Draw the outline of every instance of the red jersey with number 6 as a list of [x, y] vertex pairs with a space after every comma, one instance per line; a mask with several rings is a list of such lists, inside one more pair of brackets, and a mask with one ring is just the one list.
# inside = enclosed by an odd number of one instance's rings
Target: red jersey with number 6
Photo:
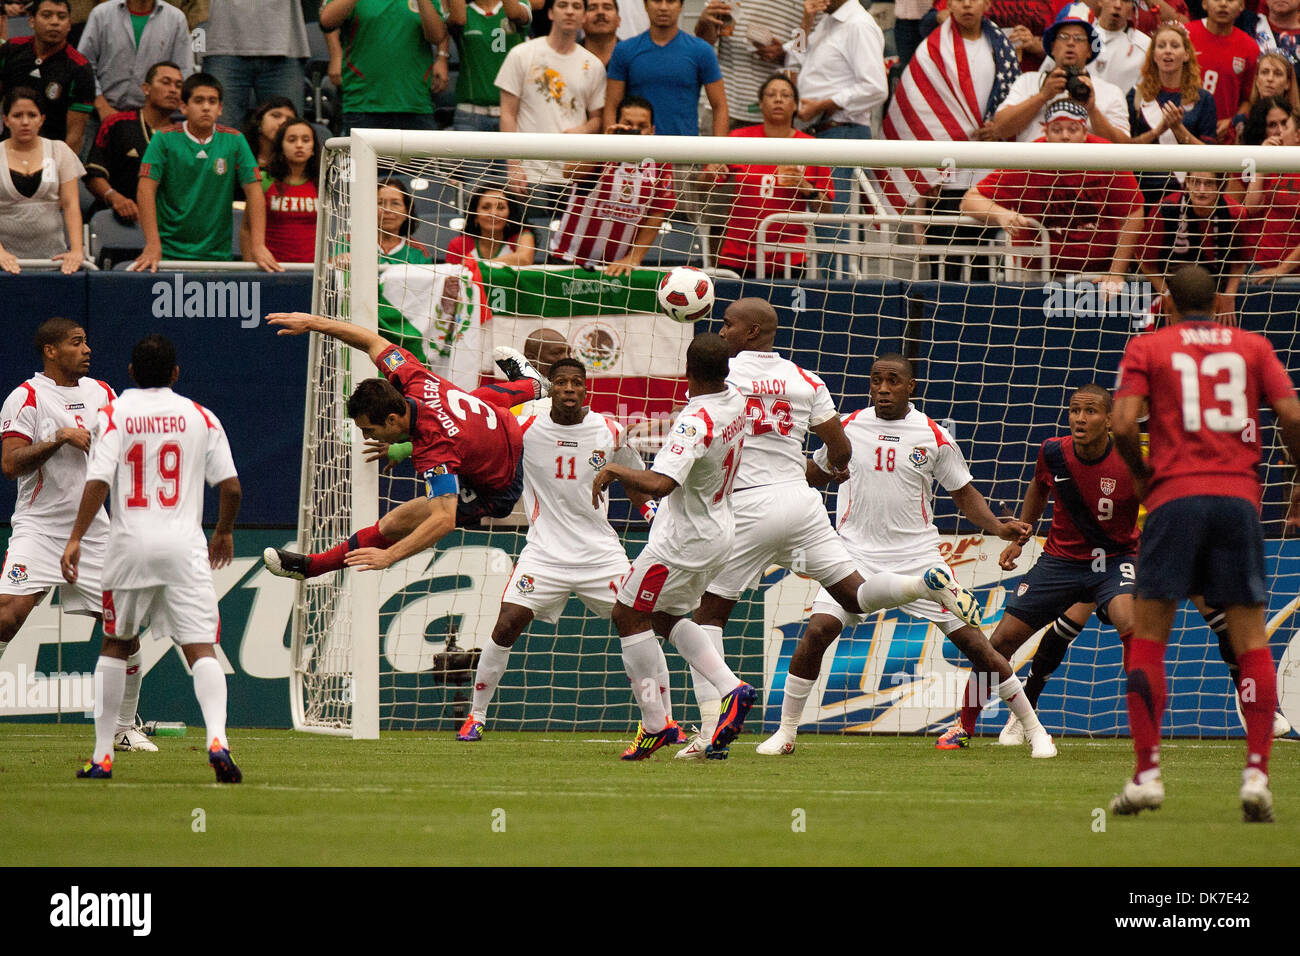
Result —
[[1130, 472], [1110, 440], [1101, 456], [1094, 460], [1083, 459], [1077, 453], [1072, 435], [1046, 440], [1040, 448], [1034, 480], [1054, 497], [1053, 516], [1044, 552], [1061, 558], [1090, 561], [1098, 557], [1098, 551], [1107, 555], [1128, 554], [1136, 549], [1138, 539], [1137, 518], [1139, 505]]
[[1257, 469], [1261, 453], [1258, 410], [1262, 402], [1272, 405], [1295, 394], [1291, 381], [1268, 340], [1258, 334], [1203, 319], [1182, 322], [1130, 340], [1121, 364], [1117, 397], [1146, 397], [1150, 407], [1150, 466], [1153, 472], [1145, 504], [1149, 511], [1180, 497], [1211, 495], [1245, 498], [1259, 507], [1261, 490]]
[[[462, 483], [479, 488], [505, 489], [513, 482], [522, 452], [522, 436], [518, 423], [507, 406], [486, 401], [483, 397], [460, 390], [454, 383], [429, 371], [409, 352], [397, 346], [390, 346], [380, 354], [376, 363], [382, 373], [407, 400], [411, 408], [412, 460], [417, 473], [425, 476], [431, 472], [456, 475]], [[503, 392], [502, 401], [510, 401]]]

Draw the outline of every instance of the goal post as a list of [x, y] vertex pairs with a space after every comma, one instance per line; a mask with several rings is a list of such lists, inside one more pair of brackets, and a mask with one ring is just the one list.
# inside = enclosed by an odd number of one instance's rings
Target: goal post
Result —
[[[1212, 172], [1217, 190], [1248, 198], [1252, 179], [1275, 185], [1300, 167], [1300, 148], [1040, 143], [978, 143], [556, 135], [360, 130], [325, 144], [313, 310], [381, 331], [467, 391], [495, 377], [491, 348], [559, 335], [588, 368], [590, 407], [620, 422], [648, 462], [685, 393], [682, 361], [692, 333], [715, 328], [727, 303], [743, 296], [765, 297], [781, 318], [776, 348], [825, 381], [843, 416], [868, 405], [871, 356], [897, 350], [918, 366], [916, 405], [951, 430], [980, 490], [996, 511], [1018, 512], [1042, 440], [1067, 433], [1064, 409], [1071, 389], [1094, 381], [1111, 388], [1127, 340], [1159, 320], [1162, 253], [1214, 241], [1248, 267], [1274, 227], [1269, 203], [1284, 201], [1280, 188], [1246, 212], [1174, 223], [1158, 197], [1142, 196], [1139, 235], [1099, 224], [1100, 241], [1064, 212], [1071, 194], [1052, 185], [1077, 182], [1076, 203], [1102, 208], [1099, 183], [1119, 169], [1136, 173], [1140, 190], [1164, 181], [1189, 204], [1188, 174]], [[466, 715], [475, 661], [491, 632], [527, 531], [526, 514], [451, 534], [435, 548], [383, 572], [338, 572], [300, 584], [293, 622], [291, 695], [295, 728], [369, 738], [390, 728], [453, 730]], [[846, 630], [829, 656], [804, 716], [805, 729], [827, 732], [919, 733], [945, 724], [956, 708], [970, 666], [933, 626], [890, 610]], [[612, 626], [572, 597], [555, 623], [534, 622], [517, 642], [488, 717], [491, 728], [625, 732], [637, 719]], [[422, 491], [407, 463], [382, 476], [363, 460], [362, 440], [344, 413], [350, 388], [375, 372], [365, 356], [313, 335], [305, 422], [299, 549], [322, 551]], [[764, 690], [763, 723], [778, 721], [784, 672], [817, 587], [796, 572], [770, 568], [740, 600], [724, 638], [729, 664]], [[1054, 733], [1103, 736], [1127, 732], [1118, 640], [1094, 615], [1043, 692], [1039, 710]], [[638, 178], [658, 175], [669, 181], [675, 202], [636, 270], [617, 278], [547, 257], [553, 243], [563, 252], [565, 197], [607, 194], [606, 219], [653, 212], [655, 194]], [[580, 187], [560, 187], [558, 207], [512, 206], [537, 247], [533, 265], [500, 264], [511, 243], [477, 242], [470, 262], [446, 264], [449, 245], [482, 220], [469, 206], [485, 190], [506, 185], [506, 161], [596, 166]], [[1182, 610], [1172, 648], [1170, 733], [1220, 738], [1241, 733], [1234, 698], [1215, 637], [1194, 609]], [[1284, 508], [1292, 474], [1272, 427], [1262, 438], [1271, 634], [1283, 677], [1282, 700], [1300, 709], [1300, 686], [1287, 686], [1300, 585], [1300, 547], [1286, 537]], [[1034, 542], [1010, 573], [997, 567], [1002, 543], [981, 535], [939, 487], [933, 505], [944, 557], [983, 603], [990, 633], [1039, 551]], [[1296, 348], [1300, 282], [1254, 278], [1229, 265], [1219, 270], [1233, 288], [1225, 306], [1244, 327], [1266, 333], [1289, 368]], [[704, 267], [714, 277], [718, 300], [711, 320], [681, 326], [656, 312], [653, 291], [660, 273], [680, 263]], [[995, 171], [1025, 171], [1002, 180], [1003, 209], [1044, 188], [1049, 199], [1009, 233], [987, 211], [958, 208], [959, 192]], [[409, 208], [398, 248], [425, 247], [434, 264], [380, 260], [378, 188], [393, 182]], [[1134, 261], [1117, 286], [1102, 269], [1062, 269], [1073, 242], [1116, 250], [1132, 240]], [[645, 542], [646, 526], [623, 498], [615, 498], [610, 519], [633, 556]], [[899, 206], [891, 170], [920, 171], [936, 187], [928, 201]], [[697, 721], [687, 670], [669, 648], [676, 719]], [[853, 168], [849, 192], [814, 205], [820, 168]], [[748, 260], [736, 261], [735, 236], [749, 222]], [[1037, 635], [1015, 657], [1021, 675], [1037, 644]], [[987, 733], [1006, 716], [994, 713], [979, 725]], [[619, 205], [614, 189], [626, 189], [633, 205]]]

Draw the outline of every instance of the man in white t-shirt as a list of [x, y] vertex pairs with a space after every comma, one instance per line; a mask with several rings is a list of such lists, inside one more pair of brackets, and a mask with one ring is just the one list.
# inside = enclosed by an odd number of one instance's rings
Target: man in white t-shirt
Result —
[[611, 618], [620, 636], [623, 661], [642, 715], [635, 741], [622, 755], [623, 760], [644, 760], [664, 745], [679, 740], [679, 729], [663, 706], [659, 680], [661, 654], [656, 637], [670, 639], [687, 662], [723, 694], [720, 719], [708, 755], [724, 759], [730, 742], [742, 731], [744, 720], [757, 698], [757, 690], [732, 673], [703, 630], [687, 617], [699, 603], [701, 594], [725, 563], [735, 531], [730, 494], [741, 459], [746, 418], [744, 398], [726, 382], [730, 349], [718, 335], [703, 332], [695, 337], [686, 351], [686, 370], [689, 398], [648, 471], [615, 464], [606, 465], [593, 480], [592, 504], [598, 508], [608, 485], [618, 480], [626, 490], [660, 500], [647, 543], [621, 584]]
[[1151, 40], [1145, 33], [1139, 32], [1133, 24], [1135, 0], [1101, 0], [1096, 26], [1102, 49], [1089, 70], [1095, 75], [1113, 84], [1126, 94], [1138, 84]]
[[[74, 586], [64, 581], [59, 564], [66, 537], [73, 524], [85, 480], [93, 423], [98, 410], [116, 397], [107, 383], [87, 377], [91, 354], [85, 330], [72, 320], [56, 316], [40, 324], [34, 340], [44, 368], [9, 394], [1, 410], [4, 477], [18, 480], [17, 499], [11, 520], [12, 530], [0, 577], [0, 656], [50, 587], [59, 587], [59, 602], [63, 612], [99, 618], [102, 605], [101, 576], [108, 533], [108, 515], [100, 510], [87, 530], [82, 579]], [[138, 642], [128, 653], [124, 694], [113, 742], [117, 750], [154, 751], [158, 749], [135, 725], [143, 672]]]
[[[611, 462], [635, 471], [645, 469], [640, 456], [626, 442], [625, 430], [617, 421], [586, 407], [586, 369], [580, 361], [564, 356], [546, 367], [552, 387], [547, 411], [523, 416], [523, 493], [521, 499], [530, 524], [526, 542], [503, 594], [500, 612], [489, 641], [483, 648], [475, 676], [473, 699], [469, 714], [456, 738], [469, 743], [482, 739], [488, 706], [507, 666], [511, 647], [534, 618], [554, 625], [572, 593], [597, 616], [609, 618], [620, 583], [630, 566], [621, 541], [609, 522], [607, 503], [593, 509], [588, 478]], [[657, 640], [661, 669], [656, 678], [669, 713], [669, 670]], [[649, 521], [654, 515], [654, 502], [645, 495], [629, 490], [628, 497]]]
[[[138, 387], [127, 391], [99, 411], [95, 440], [77, 515], [62, 555], [61, 568], [65, 580], [74, 584], [80, 575], [83, 540], [111, 493], [113, 500], [103, 576], [104, 639], [96, 670], [95, 747], [90, 761], [76, 775], [83, 779], [109, 779], [112, 775], [113, 733], [122, 698], [129, 649], [146, 626], [178, 644], [192, 673], [195, 694], [204, 717], [206, 753], [219, 783], [240, 783], [243, 775], [231, 758], [226, 733], [227, 692], [225, 675], [213, 649], [220, 636], [218, 602], [211, 571], [229, 565], [233, 557], [232, 531], [242, 493], [227, 439], [219, 421], [210, 411], [170, 390], [179, 373], [173, 344], [161, 335], [149, 335], [133, 348], [129, 372]], [[205, 539], [202, 524], [204, 482], [221, 487], [218, 520], [210, 542]]]
[[[1008, 541], [1020, 541], [1033, 530], [1025, 522], [997, 519], [973, 484], [968, 469], [949, 433], [909, 402], [916, 385], [910, 362], [899, 354], [885, 354], [872, 363], [870, 385], [872, 405], [844, 418], [844, 429], [853, 447], [848, 483], [837, 494], [837, 528], [858, 565], [868, 572], [887, 570], [916, 574], [943, 562], [938, 547], [940, 539], [933, 522], [933, 484], [935, 480], [947, 490], [962, 513], [986, 533]], [[809, 623], [791, 659], [785, 682], [780, 729], [757, 749], [761, 755], [791, 754], [805, 704], [819, 676], [823, 655], [845, 626], [857, 624], [863, 618], [846, 610], [823, 588], [814, 600]], [[902, 606], [907, 613], [936, 624], [982, 673], [997, 672], [1001, 680], [997, 692], [1024, 724], [1035, 757], [1055, 757], [1056, 749], [1038, 720], [1007, 660], [996, 652], [982, 631], [949, 613], [935, 601], [923, 598]], [[820, 448], [807, 465], [807, 481], [816, 488], [836, 480], [826, 450]], [[949, 731], [936, 746], [955, 750], [969, 741]]]
[[[500, 91], [502, 132], [548, 133], [599, 133], [605, 90], [605, 69], [597, 56], [576, 43], [585, 15], [585, 0], [554, 0], [551, 12], [551, 28], [547, 36], [530, 40], [511, 49], [497, 74], [496, 84]], [[508, 160], [508, 189], [521, 195], [530, 195], [530, 207], [549, 213], [554, 208], [565, 183], [562, 161]]]

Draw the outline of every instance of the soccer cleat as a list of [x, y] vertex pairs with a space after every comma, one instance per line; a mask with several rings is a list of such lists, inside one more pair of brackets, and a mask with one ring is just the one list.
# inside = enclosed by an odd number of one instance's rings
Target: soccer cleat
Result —
[[970, 736], [959, 722], [939, 737], [935, 745], [935, 749], [946, 750], [954, 750], [968, 748], [970, 740]]
[[139, 730], [135, 728], [130, 728], [117, 733], [114, 738], [114, 750], [120, 752], [158, 752], [158, 747]]
[[263, 557], [266, 567], [272, 574], [297, 580], [306, 580], [308, 573], [308, 556], [278, 548], [269, 547], [264, 550]]
[[532, 379], [537, 385], [539, 399], [547, 396], [551, 390], [550, 382], [539, 373], [520, 351], [508, 346], [496, 346], [493, 351], [493, 360], [509, 381], [517, 381], [524, 378]]
[[1275, 712], [1274, 718], [1272, 734], [1274, 738], [1285, 737], [1292, 731], [1292, 725], [1282, 712], [1279, 710]]
[[721, 699], [720, 719], [711, 741], [708, 757], [712, 759], [726, 759], [724, 753], [732, 742], [742, 733], [745, 718], [757, 700], [758, 695], [756, 689], [751, 685], [743, 682]]
[[242, 773], [232, 759], [228, 748], [220, 748], [215, 740], [209, 750], [209, 762], [215, 772], [217, 783], [242, 783]]
[[757, 753], [761, 755], [788, 755], [794, 752], [795, 746], [795, 735], [784, 729], [779, 729], [772, 736], [758, 745]]
[[669, 743], [676, 744], [688, 744], [698, 733], [698, 728], [693, 728], [696, 734], [689, 733], [685, 728], [670, 719], [670, 723], [676, 724], [677, 730], [677, 736], [676, 740], [670, 740]]
[[1047, 759], [1056, 757], [1058, 753], [1057, 749], [1051, 737], [1044, 732], [1031, 741], [1031, 757]]
[[82, 779], [112, 779], [112, 764], [111, 757], [106, 757], [100, 764], [93, 761], [87, 762], [83, 768], [77, 771], [76, 777]]
[[1123, 791], [1111, 799], [1110, 812], [1120, 815], [1134, 815], [1145, 809], [1154, 810], [1159, 809], [1163, 802], [1165, 793], [1162, 780], [1158, 777], [1140, 785], [1131, 779], [1126, 781]]
[[676, 740], [679, 728], [675, 722], [670, 720], [662, 731], [655, 733], [647, 733], [642, 725], [638, 724], [637, 734], [631, 746], [621, 754], [621, 759], [627, 761], [643, 760], [648, 758], [660, 748]]
[[1257, 769], [1252, 768], [1243, 772], [1243, 782], [1240, 793], [1244, 822], [1275, 822], [1272, 794], [1269, 788], [1267, 775]]
[[1017, 717], [1013, 714], [1010, 715], [1006, 724], [1000, 733], [998, 739], [998, 744], [1004, 746], [1019, 746], [1027, 742], [1023, 727]]
[[705, 759], [709, 744], [707, 740], [699, 734], [695, 734], [686, 745], [674, 755], [674, 759]]
[[483, 721], [478, 720], [471, 715], [467, 718], [457, 734], [456, 739], [462, 742], [476, 742], [482, 740], [485, 724]]
[[935, 599], [964, 622], [974, 627], [979, 627], [982, 622], [982, 612], [979, 604], [974, 595], [961, 586], [944, 566], [935, 566], [926, 571], [923, 576], [926, 587], [930, 589]]

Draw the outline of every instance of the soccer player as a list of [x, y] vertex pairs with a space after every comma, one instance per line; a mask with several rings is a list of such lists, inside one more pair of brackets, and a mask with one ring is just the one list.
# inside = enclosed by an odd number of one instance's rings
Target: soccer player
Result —
[[[593, 509], [587, 477], [613, 462], [636, 472], [645, 469], [641, 458], [626, 442], [625, 430], [618, 422], [586, 407], [586, 369], [580, 361], [566, 357], [548, 364], [552, 389], [550, 411], [523, 419], [523, 498], [530, 525], [526, 543], [503, 595], [500, 612], [489, 642], [484, 647], [476, 673], [471, 710], [456, 739], [463, 741], [481, 740], [488, 707], [507, 665], [511, 647], [534, 618], [554, 624], [572, 592], [594, 613], [609, 618], [620, 581], [630, 568], [626, 553], [607, 516], [607, 505]], [[661, 659], [657, 681], [668, 709], [668, 668], [658, 641], [654, 642]], [[654, 503], [645, 495], [629, 490], [629, 499], [650, 519]]]
[[[204, 718], [208, 760], [219, 783], [240, 783], [243, 775], [232, 759], [226, 734], [227, 692], [225, 676], [212, 650], [220, 635], [218, 600], [210, 572], [230, 564], [233, 556], [232, 532], [242, 493], [226, 436], [218, 419], [202, 406], [171, 391], [179, 373], [173, 344], [162, 335], [150, 335], [135, 344], [128, 372], [136, 385], [99, 410], [94, 444], [77, 515], [61, 559], [62, 575], [73, 584], [80, 576], [83, 537], [100, 517], [110, 492], [113, 503], [103, 574], [104, 639], [95, 674], [99, 692], [95, 720], [95, 747], [90, 761], [76, 775], [85, 779], [111, 779], [114, 730], [121, 705], [129, 650], [147, 623], [179, 645], [192, 674], [195, 694]], [[220, 487], [219, 519], [210, 541], [205, 540], [202, 524], [203, 482]]]
[[[71, 319], [54, 317], [40, 324], [34, 341], [44, 369], [10, 393], [0, 412], [2, 422], [3, 474], [18, 481], [17, 503], [12, 518], [13, 529], [0, 578], [0, 656], [50, 587], [59, 586], [59, 601], [64, 612], [99, 617], [102, 604], [101, 577], [108, 534], [108, 515], [101, 510], [87, 528], [81, 579], [74, 585], [64, 581], [58, 562], [73, 523], [85, 478], [95, 414], [116, 397], [111, 387], [88, 376], [91, 352], [85, 330]], [[114, 745], [117, 750], [157, 751], [157, 747], [134, 726], [143, 675], [139, 645], [135, 640], [127, 653], [124, 695], [114, 734]]]
[[518, 381], [488, 385], [468, 394], [421, 365], [410, 352], [391, 344], [376, 333], [346, 323], [304, 313], [276, 313], [268, 316], [269, 324], [280, 326], [279, 335], [324, 334], [366, 353], [386, 377], [361, 381], [348, 400], [348, 413], [371, 445], [412, 441], [415, 469], [425, 482], [427, 497], [413, 499], [387, 512], [375, 525], [365, 528], [325, 552], [307, 555], [276, 548], [264, 550], [265, 565], [275, 575], [303, 580], [353, 566], [360, 570], [381, 570], [434, 544], [456, 527], [476, 527], [483, 518], [508, 516], [522, 493], [522, 438], [510, 406], [541, 397], [549, 385], [525, 362]]
[[[1166, 699], [1164, 652], [1179, 601], [1201, 593], [1209, 604], [1222, 608], [1244, 686], [1254, 692], [1239, 694], [1247, 732], [1247, 758], [1239, 794], [1246, 822], [1272, 822], [1274, 811], [1267, 773], [1276, 700], [1276, 673], [1266, 634], [1263, 531], [1259, 516], [1261, 491], [1257, 469], [1260, 460], [1259, 405], [1265, 400], [1276, 414], [1282, 440], [1293, 460], [1300, 460], [1300, 404], [1286, 372], [1264, 336], [1214, 322], [1215, 281], [1203, 267], [1185, 266], [1168, 279], [1170, 326], [1130, 340], [1121, 364], [1118, 398], [1113, 418], [1116, 446], [1135, 478], [1148, 511], [1139, 552], [1135, 625], [1127, 662], [1127, 703], [1136, 756], [1136, 772], [1110, 804], [1112, 812], [1126, 815], [1160, 807], [1165, 796], [1159, 763], [1160, 722]], [[1143, 458], [1137, 424], [1145, 408], [1149, 409], [1150, 459]], [[1300, 522], [1300, 484], [1292, 488], [1288, 522]]]
[[[746, 297], [731, 304], [724, 312], [720, 334], [731, 354], [727, 382], [744, 397], [746, 413], [745, 453], [737, 472], [732, 504], [735, 517], [735, 540], [723, 570], [709, 585], [694, 616], [719, 654], [723, 656], [723, 630], [741, 594], [772, 564], [794, 568], [820, 582], [831, 599], [850, 614], [860, 614], [929, 597], [940, 601], [966, 623], [978, 626], [981, 611], [973, 596], [959, 586], [942, 561], [905, 575], [882, 570], [865, 578], [832, 526], [820, 494], [806, 483], [804, 441], [810, 430], [824, 441], [831, 469], [845, 475], [852, 451], [829, 392], [822, 380], [773, 351], [778, 315], [766, 300]], [[701, 715], [701, 733], [675, 756], [685, 759], [704, 756], [715, 729], [720, 692], [700, 672], [691, 671]]]
[[[1110, 434], [1113, 399], [1108, 389], [1089, 383], [1072, 393], [1068, 408], [1070, 436], [1047, 439], [1040, 447], [1035, 472], [1022, 505], [1020, 520], [1032, 528], [1042, 515], [1049, 493], [1054, 503], [1052, 522], [1042, 555], [1009, 599], [991, 640], [994, 649], [1008, 659], [1032, 635], [1083, 598], [1096, 604], [1102, 617], [1116, 628], [1126, 655], [1132, 633], [1136, 565], [1138, 500], [1130, 473], [1114, 447]], [[988, 676], [972, 670], [958, 724], [945, 736], [953, 746], [967, 747], [983, 704], [979, 687]], [[1011, 541], [999, 556], [999, 567], [1012, 571], [1022, 550], [1023, 541]]]
[[[852, 448], [847, 487], [837, 494], [837, 528], [857, 566], [869, 573], [895, 570], [916, 575], [941, 566], [950, 580], [956, 581], [938, 553], [939, 536], [932, 520], [932, 487], [936, 480], [949, 492], [959, 509], [985, 533], [1007, 540], [1018, 540], [1031, 530], [1027, 523], [996, 518], [974, 485], [965, 463], [949, 433], [910, 403], [916, 384], [911, 363], [899, 354], [885, 354], [873, 363], [870, 380], [871, 406], [848, 416], [843, 423]], [[861, 615], [850, 612], [823, 587], [814, 600], [810, 621], [791, 659], [785, 685], [780, 729], [757, 749], [766, 756], [793, 752], [799, 720], [820, 672], [823, 654], [844, 628], [860, 622]], [[980, 673], [996, 672], [1000, 678], [998, 693], [1021, 718], [1029, 734], [1034, 757], [1053, 758], [1057, 750], [1037, 718], [1008, 662], [993, 649], [983, 631], [930, 598], [921, 597], [901, 606], [908, 614], [935, 623]], [[826, 448], [820, 448], [806, 465], [806, 481], [815, 488], [843, 478], [831, 462]], [[944, 747], [951, 734], [945, 734], [936, 746]]]
[[746, 422], [745, 399], [727, 383], [729, 350], [725, 341], [713, 333], [696, 335], [686, 352], [686, 374], [689, 398], [648, 471], [610, 463], [599, 471], [593, 483], [592, 505], [599, 508], [606, 487], [616, 480], [627, 490], [661, 500], [648, 540], [619, 587], [611, 618], [621, 638], [623, 660], [642, 716], [634, 743], [621, 755], [624, 760], [645, 760], [663, 745], [679, 740], [679, 727], [665, 711], [659, 687], [661, 652], [655, 635], [671, 640], [690, 665], [722, 692], [721, 717], [712, 738], [709, 756], [723, 759], [757, 698], [757, 690], [731, 672], [705, 632], [688, 617], [698, 604], [705, 587], [724, 566], [735, 530], [730, 495], [740, 461]]

